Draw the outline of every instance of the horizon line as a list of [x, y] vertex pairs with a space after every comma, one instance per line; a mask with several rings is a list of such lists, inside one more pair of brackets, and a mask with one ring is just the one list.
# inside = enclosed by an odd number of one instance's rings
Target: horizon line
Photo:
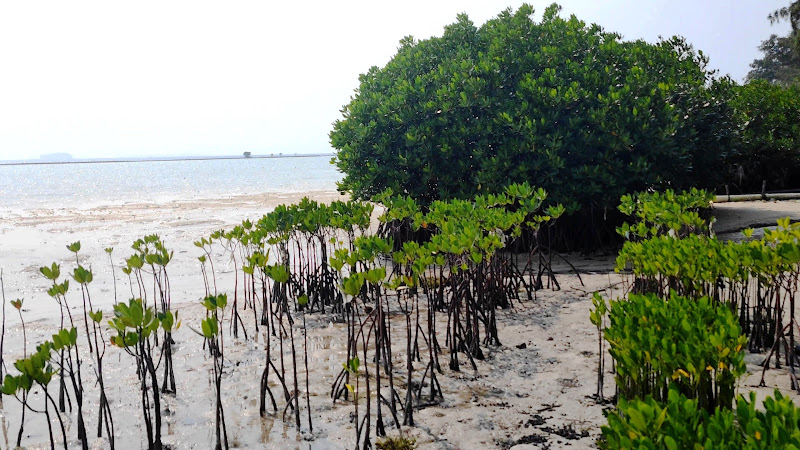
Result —
[[164, 157], [141, 157], [137, 158], [133, 157], [113, 158], [94, 158], [59, 160], [0, 160], [0, 166], [44, 165], [87, 164], [120, 163], [151, 162], [203, 161], [216, 160], [260, 159], [285, 158], [299, 158], [329, 156], [334, 156], [336, 153], [316, 153], [300, 154], [289, 154], [252, 155], [223, 156], [186, 156]]

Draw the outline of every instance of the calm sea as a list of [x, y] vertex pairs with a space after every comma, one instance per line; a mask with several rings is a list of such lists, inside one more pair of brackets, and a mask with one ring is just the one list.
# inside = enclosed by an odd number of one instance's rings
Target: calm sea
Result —
[[0, 165], [0, 208], [39, 208], [88, 207], [100, 204], [146, 201], [165, 201], [175, 199], [202, 199], [247, 194], [299, 192], [333, 190], [342, 176], [330, 162], [331, 156], [251, 158], [196, 160], [174, 160], [162, 161], [142, 160], [126, 162], [10, 165]]

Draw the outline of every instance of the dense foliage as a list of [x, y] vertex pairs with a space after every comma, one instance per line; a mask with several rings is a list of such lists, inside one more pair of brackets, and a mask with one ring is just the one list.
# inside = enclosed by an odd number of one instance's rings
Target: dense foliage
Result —
[[793, 41], [791, 36], [782, 37], [772, 34], [769, 38], [761, 43], [758, 48], [763, 53], [763, 57], [755, 60], [750, 64], [751, 69], [746, 76], [746, 81], [759, 80], [764, 80], [772, 84], [787, 85], [800, 82], [800, 52], [796, 52], [793, 48]]
[[734, 397], [735, 380], [747, 371], [743, 360], [746, 338], [741, 333], [735, 314], [726, 308], [717, 308], [706, 296], [697, 300], [673, 295], [666, 301], [654, 295], [630, 295], [626, 300], [611, 301], [609, 316], [610, 323], [605, 335], [610, 344], [610, 353], [616, 362], [617, 382], [621, 399], [642, 398], [649, 395], [664, 403], [669, 387], [674, 387], [690, 398], [697, 399], [700, 407], [713, 411], [715, 407], [730, 408]]
[[[620, 228], [628, 239], [617, 258], [617, 269], [633, 274], [629, 296], [609, 303], [596, 293], [590, 320], [599, 329], [607, 312], [609, 324], [601, 333], [608, 342], [615, 366], [619, 402], [615, 411], [611, 411], [598, 446], [609, 449], [628, 448], [800, 448], [800, 409], [777, 391], [765, 400], [763, 410], [756, 410], [755, 396], [733, 398], [737, 380], [746, 372], [743, 356], [745, 345], [752, 350], [770, 350], [763, 364], [765, 373], [772, 360], [778, 368], [782, 358], [789, 367], [792, 389], [798, 390], [795, 372], [795, 297], [800, 266], [800, 226], [782, 218], [775, 230], [765, 230], [763, 239], [723, 243], [707, 232], [706, 222], [689, 209], [707, 206], [703, 191], [684, 193], [646, 193], [623, 197], [620, 210], [635, 221]], [[745, 230], [745, 238], [751, 238], [754, 230]]]
[[676, 390], [670, 390], [667, 402], [656, 402], [651, 396], [644, 400], [621, 401], [617, 411], [609, 412], [608, 425], [603, 427], [603, 438], [599, 443], [600, 448], [607, 449], [639, 448], [646, 449], [667, 449], [671, 450], [692, 448], [749, 449], [800, 449], [800, 409], [789, 399], [776, 390], [773, 397], [767, 397], [763, 402], [763, 408], [757, 408], [755, 394], [751, 392], [749, 400], [740, 395], [736, 401], [735, 410], [719, 409], [710, 414], [697, 406], [698, 402], [682, 395]]
[[621, 194], [658, 186], [710, 186], [720, 181], [724, 172], [719, 170], [735, 132], [724, 96], [719, 94], [729, 83], [710, 80], [705, 58], [679, 37], [655, 43], [623, 41], [620, 36], [574, 18], [560, 19], [558, 5], [548, 7], [540, 23], [532, 19], [533, 7], [524, 4], [516, 13], [508, 9], [478, 28], [463, 14], [441, 36], [419, 41], [406, 37], [392, 60], [383, 68], [373, 67], [361, 77], [359, 89], [331, 133], [331, 143], [338, 151], [335, 162], [345, 175], [339, 189], [351, 191], [356, 198], [367, 199], [389, 188], [426, 206], [438, 199], [470, 198], [481, 192], [500, 192], [506, 184], [528, 180], [546, 189], [552, 201], [564, 203], [568, 211], [614, 208]]
[[799, 187], [800, 171], [800, 84], [785, 88], [762, 80], [754, 80], [747, 84], [735, 87], [731, 102], [735, 110], [736, 118], [740, 126], [740, 142], [737, 154], [730, 159], [731, 184], [743, 192], [760, 192], [762, 180], [766, 180], [768, 189], [773, 190]]
[[780, 220], [776, 230], [766, 230], [762, 239], [743, 242], [721, 241], [713, 237], [693, 235], [678, 239], [667, 236], [654, 237], [638, 242], [629, 241], [624, 244], [617, 259], [617, 270], [624, 271], [632, 276], [631, 289], [637, 293], [653, 293], [667, 299], [671, 292], [695, 298], [706, 296], [736, 312], [743, 332], [750, 338], [749, 345], [751, 350], [773, 349], [777, 355], [783, 346], [794, 349], [794, 328], [784, 329], [794, 311], [796, 283], [800, 274], [800, 225], [790, 224], [788, 218]]
[[791, 27], [791, 31], [789, 35], [790, 42], [792, 47], [795, 52], [800, 53], [800, 1], [794, 0], [787, 6], [779, 8], [768, 16], [771, 23], [779, 22], [784, 20], [788, 21]]
[[663, 192], [646, 192], [627, 195], [623, 195], [620, 200], [619, 211], [634, 219], [633, 224], [626, 222], [616, 231], [627, 240], [636, 240], [650, 237], [667, 235], [674, 236], [684, 236], [697, 233], [706, 233], [710, 230], [707, 218], [714, 197], [713, 193], [693, 188], [691, 190], [677, 193], [669, 189]]

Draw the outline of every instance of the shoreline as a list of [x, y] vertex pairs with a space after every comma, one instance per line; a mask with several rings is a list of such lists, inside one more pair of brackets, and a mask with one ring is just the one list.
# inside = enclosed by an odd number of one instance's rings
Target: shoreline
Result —
[[[155, 204], [135, 201], [120, 204], [94, 205], [89, 207], [38, 208], [6, 211], [5, 219], [0, 225], [0, 267], [4, 272], [5, 295], [7, 300], [23, 298], [32, 320], [54, 318], [47, 305], [52, 301], [45, 293], [50, 284], [39, 274], [38, 268], [56, 262], [71, 272], [76, 260], [65, 246], [77, 241], [81, 242], [81, 263], [96, 272], [93, 287], [98, 294], [98, 306], [105, 308], [113, 304], [113, 282], [107, 248], [114, 248], [112, 255], [119, 295], [124, 299], [126, 294], [120, 288], [127, 281], [120, 269], [131, 252], [130, 247], [135, 240], [151, 234], [159, 234], [174, 254], [169, 270], [174, 293], [188, 301], [202, 297], [203, 292], [199, 282], [199, 265], [197, 258], [201, 253], [193, 243], [214, 231], [239, 225], [246, 219], [256, 220], [280, 204], [294, 203], [306, 196], [322, 203], [343, 198], [337, 191], [312, 191], [307, 192], [247, 194], [225, 198], [170, 200]], [[221, 262], [222, 276], [233, 275], [233, 268]]]

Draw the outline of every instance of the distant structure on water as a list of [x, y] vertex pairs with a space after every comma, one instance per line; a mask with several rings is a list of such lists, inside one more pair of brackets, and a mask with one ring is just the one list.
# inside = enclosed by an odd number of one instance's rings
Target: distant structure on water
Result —
[[243, 153], [243, 156], [246, 158], [250, 158], [252, 156], [252, 152], [247, 151]]

